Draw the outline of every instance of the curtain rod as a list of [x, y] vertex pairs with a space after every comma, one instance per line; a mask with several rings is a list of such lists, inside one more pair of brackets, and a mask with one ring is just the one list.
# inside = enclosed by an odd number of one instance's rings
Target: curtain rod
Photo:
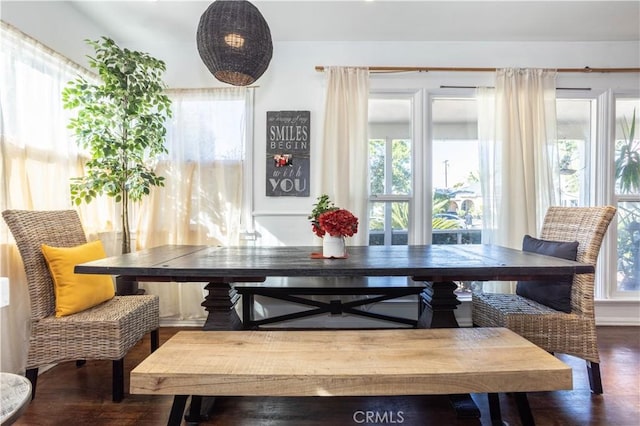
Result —
[[[377, 73], [413, 72], [435, 72], [439, 71], [456, 72], [495, 72], [500, 68], [468, 67], [416, 67], [394, 66], [368, 66], [367, 69], [372, 72]], [[640, 68], [592, 68], [587, 66], [583, 68], [558, 68], [554, 70], [560, 73], [635, 73], [640, 72]], [[325, 66], [316, 66], [315, 70], [322, 73], [325, 69]]]

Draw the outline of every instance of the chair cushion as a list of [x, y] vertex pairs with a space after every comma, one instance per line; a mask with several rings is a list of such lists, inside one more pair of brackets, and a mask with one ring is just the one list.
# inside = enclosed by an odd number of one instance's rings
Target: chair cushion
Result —
[[[522, 281], [517, 283], [516, 294], [522, 296], [559, 311], [571, 313], [571, 289], [574, 276], [570, 275], [564, 279], [553, 281]], [[578, 245], [578, 241], [570, 242], [566, 242], [543, 240], [537, 239], [525, 234], [522, 250], [527, 252], [531, 252], [571, 260], [576, 260]]]
[[105, 275], [83, 274], [74, 274], [74, 266], [80, 263], [101, 259], [107, 257], [100, 240], [73, 247], [53, 247], [43, 244], [41, 248], [49, 268], [54, 283], [55, 303], [55, 316], [60, 317], [76, 313], [97, 305], [114, 297], [115, 293], [112, 277]]

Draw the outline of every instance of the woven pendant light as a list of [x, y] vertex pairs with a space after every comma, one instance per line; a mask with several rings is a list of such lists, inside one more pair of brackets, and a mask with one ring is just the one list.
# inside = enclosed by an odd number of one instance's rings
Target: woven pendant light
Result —
[[223, 82], [238, 86], [250, 85], [264, 73], [268, 66], [272, 56], [273, 48], [269, 26], [257, 8], [247, 0], [215, 0], [201, 16], [197, 31], [197, 47], [201, 58], [214, 77]]

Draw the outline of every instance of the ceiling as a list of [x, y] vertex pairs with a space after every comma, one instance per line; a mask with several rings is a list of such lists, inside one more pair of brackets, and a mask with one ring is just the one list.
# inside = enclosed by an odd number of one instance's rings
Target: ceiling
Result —
[[[477, 40], [571, 40], [640, 40], [640, 2], [636, 1], [514, 1], [397, 1], [389, 0], [363, 1], [295, 1], [253, 0], [254, 4], [260, 9], [270, 26], [274, 41], [411, 41], [434, 40], [456, 41]], [[114, 33], [120, 41], [162, 36], [180, 40], [191, 39], [200, 16], [211, 1], [180, 1], [97, 2], [74, 1], [75, 6], [89, 17]], [[172, 31], [158, 34], [157, 28], [172, 28]]]
[[[302, 41], [619, 41], [640, 40], [640, 0], [616, 1], [455, 1], [345, 0], [337, 1], [289, 0], [253, 0], [270, 26], [273, 40], [277, 42]], [[85, 1], [49, 2], [48, 7], [72, 7], [91, 24], [96, 26], [120, 43], [134, 42], [143, 46], [147, 41], [173, 43], [193, 40], [199, 18], [212, 0], [189, 1], [163, 0], [113, 1]], [[6, 8], [12, 3], [28, 4], [36, 14], [39, 2], [20, 2], [1, 0]], [[61, 31], [77, 22], [66, 22], [56, 28]]]
[[[252, 0], [269, 24], [274, 42], [321, 41], [452, 41], [640, 41], [640, 0], [560, 1], [519, 1], [497, 0], [492, 1], [380, 0], [352, 0], [330, 1], [304, 0]], [[109, 36], [123, 46], [171, 46], [194, 43], [199, 18], [213, 0], [50, 1], [0, 0], [0, 17], [71, 59], [82, 60], [86, 46], [79, 46], [89, 28], [101, 35]], [[387, 102], [372, 106], [373, 114], [377, 109], [389, 121]], [[405, 120], [409, 113], [407, 103], [394, 110], [403, 111], [398, 120]], [[66, 20], [51, 27], [51, 21], [57, 17]]]

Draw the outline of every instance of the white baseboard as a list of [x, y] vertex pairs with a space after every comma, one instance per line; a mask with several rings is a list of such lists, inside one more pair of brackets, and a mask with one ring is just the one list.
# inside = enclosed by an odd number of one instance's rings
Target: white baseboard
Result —
[[[269, 325], [274, 328], [283, 327], [298, 327], [305, 328], [309, 327], [340, 328], [395, 327], [399, 325], [384, 321], [349, 315], [332, 315], [326, 314]], [[640, 301], [624, 300], [597, 300], [596, 305], [596, 323], [600, 326], [640, 326]], [[386, 301], [371, 305], [368, 305], [370, 310], [375, 312], [413, 319], [417, 318], [417, 300], [413, 298], [406, 298], [395, 301]], [[300, 309], [295, 305], [281, 301], [256, 297], [256, 319], [294, 312]], [[471, 314], [471, 301], [468, 297], [463, 299], [455, 312], [456, 319], [461, 327], [472, 327]], [[205, 319], [180, 320], [175, 318], [165, 318], [160, 321], [160, 326], [193, 327], [202, 327]]]
[[634, 300], [596, 300], [595, 304], [596, 318], [596, 324], [600, 326], [640, 326], [640, 301]]

